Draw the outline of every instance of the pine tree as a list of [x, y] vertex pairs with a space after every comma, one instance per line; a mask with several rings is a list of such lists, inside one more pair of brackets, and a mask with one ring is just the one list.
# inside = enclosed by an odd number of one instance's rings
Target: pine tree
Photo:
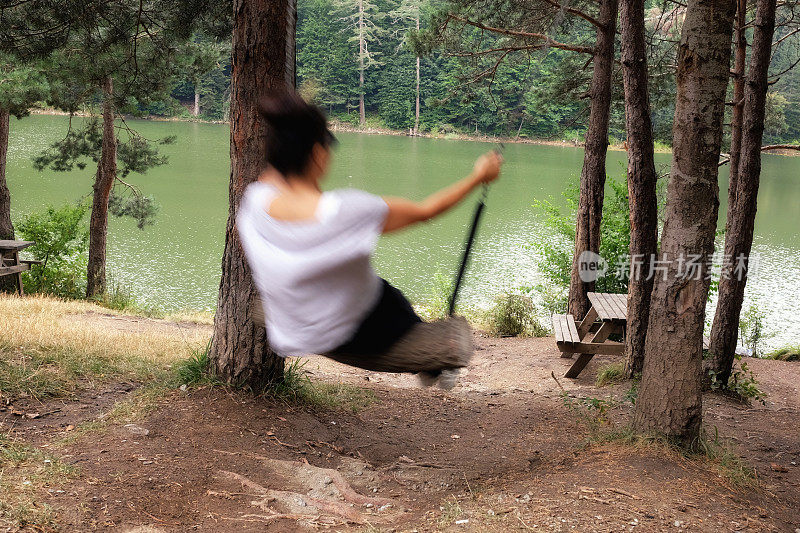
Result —
[[[419, 33], [421, 29], [421, 21], [423, 9], [426, 4], [425, 0], [401, 0], [400, 5], [394, 10], [389, 13], [389, 16], [396, 21], [402, 21], [406, 23], [410, 23], [412, 29]], [[420, 86], [421, 72], [420, 63], [421, 59], [419, 54], [415, 54], [415, 67], [416, 81], [414, 123], [413, 134], [417, 135], [419, 131], [420, 115]], [[408, 30], [403, 32], [403, 45], [408, 45]]]
[[[106, 245], [110, 202], [120, 214], [134, 214], [140, 217], [139, 223], [142, 228], [154, 212], [153, 205], [133, 186], [122, 179], [117, 168], [118, 156], [127, 160], [123, 168], [138, 172], [166, 161], [154, 152], [150, 143], [123, 125], [129, 135], [128, 144], [118, 146], [116, 118], [120, 110], [134, 111], [140, 106], [165, 98], [179, 44], [190, 37], [193, 19], [203, 14], [188, 0], [156, 0], [145, 3], [111, 2], [100, 0], [70, 0], [56, 5], [45, 2], [23, 2], [1, 13], [0, 22], [6, 21], [3, 46], [20, 57], [45, 56], [53, 63], [52, 74], [62, 81], [62, 90], [52, 92], [49, 98], [52, 104], [71, 112], [86, 103], [102, 102], [102, 127], [92, 120], [88, 127], [76, 132], [70, 131], [65, 139], [37, 158], [38, 168], [49, 166], [55, 170], [84, 165], [87, 158], [98, 163], [93, 188], [87, 278], [87, 297], [99, 297], [106, 291]], [[112, 193], [117, 183], [127, 189], [128, 201], [111, 202]]]
[[385, 33], [378, 24], [384, 17], [383, 13], [379, 12], [377, 6], [368, 0], [335, 0], [334, 4], [337, 13], [341, 14], [340, 20], [347, 21], [352, 35], [348, 41], [357, 44], [358, 50], [356, 57], [358, 68], [359, 120], [361, 125], [365, 125], [366, 117], [365, 90], [365, 73], [368, 69], [378, 66], [382, 63], [377, 60], [378, 52], [369, 47]]

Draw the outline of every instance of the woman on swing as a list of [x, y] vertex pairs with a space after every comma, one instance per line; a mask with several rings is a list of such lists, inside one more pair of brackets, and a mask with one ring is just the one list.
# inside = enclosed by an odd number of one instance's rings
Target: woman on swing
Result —
[[449, 389], [455, 385], [459, 369], [467, 365], [473, 353], [471, 329], [463, 317], [451, 317], [431, 323], [423, 322], [400, 291], [376, 275], [369, 261], [380, 235], [437, 217], [457, 204], [476, 187], [496, 180], [503, 161], [494, 151], [479, 157], [471, 174], [419, 202], [398, 198], [384, 198], [354, 189], [322, 190], [320, 184], [328, 170], [335, 138], [329, 130], [323, 112], [291, 93], [264, 100], [261, 113], [268, 126], [266, 164], [258, 179], [246, 188], [237, 213], [237, 229], [260, 296], [271, 347], [281, 356], [320, 354], [349, 365], [375, 371], [418, 373], [421, 383]]

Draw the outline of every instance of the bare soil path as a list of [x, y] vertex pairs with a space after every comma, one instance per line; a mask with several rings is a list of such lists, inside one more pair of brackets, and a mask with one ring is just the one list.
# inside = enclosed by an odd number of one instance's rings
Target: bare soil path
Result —
[[[413, 376], [368, 373], [321, 358], [310, 358], [305, 367], [314, 381], [343, 382], [372, 390], [378, 401], [358, 412], [300, 405], [210, 387], [175, 390], [160, 401], [157, 409], [131, 426], [111, 423], [104, 431], [90, 432], [55, 453], [79, 468], [80, 475], [63, 490], [42, 494], [43, 500], [58, 510], [62, 531], [185, 532], [314, 531], [755, 531], [799, 531], [800, 511], [800, 364], [758, 360], [748, 361], [768, 395], [766, 405], [745, 406], [713, 393], [704, 398], [707, 431], [719, 433], [757, 474], [757, 482], [737, 486], [711, 461], [685, 457], [659, 445], [634, 445], [592, 438], [592, 413], [568, 407], [551, 372], [561, 377], [571, 362], [560, 357], [551, 338], [497, 339], [476, 335], [477, 354], [467, 374], [451, 393], [419, 388]], [[0, 412], [2, 429], [48, 450], [69, 433], [67, 429], [102, 416], [114, 402], [131, 394], [138, 384], [116, 383], [72, 401], [16, 403], [17, 410], [38, 412], [36, 419]], [[577, 380], [558, 379], [573, 398], [596, 398], [615, 403], [608, 417], [620, 423], [632, 407], [623, 401], [628, 384], [597, 388], [593, 383], [599, 368], [616, 359], [598, 355]], [[156, 321], [102, 317], [103, 327], [169, 327]]]

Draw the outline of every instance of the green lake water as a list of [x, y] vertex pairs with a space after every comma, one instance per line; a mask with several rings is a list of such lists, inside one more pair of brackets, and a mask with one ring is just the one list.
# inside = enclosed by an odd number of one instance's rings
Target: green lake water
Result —
[[[109, 231], [109, 270], [114, 279], [130, 286], [139, 304], [166, 309], [213, 309], [216, 300], [226, 219], [229, 170], [229, 126], [182, 122], [128, 121], [141, 135], [153, 139], [175, 134], [176, 144], [162, 147], [170, 162], [143, 175], [128, 177], [161, 206], [156, 225], [139, 231], [132, 220], [112, 218]], [[502, 178], [492, 186], [461, 300], [480, 307], [488, 303], [493, 295], [510, 288], [537, 283], [540, 277], [535, 253], [528, 244], [553, 238], [532, 205], [535, 199], [559, 198], [565, 186], [579, 175], [583, 154], [580, 148], [508, 144]], [[748, 284], [746, 306], [755, 301], [769, 314], [772, 346], [800, 341], [800, 318], [796, 312], [800, 298], [800, 273], [796, 261], [800, 247], [800, 158], [764, 155], [754, 251], [758, 269]], [[469, 172], [476, 157], [493, 146], [484, 143], [342, 133], [326, 188], [356, 187], [381, 195], [398, 195], [419, 199]], [[381, 239], [375, 261], [378, 272], [406, 292], [413, 301], [422, 302], [437, 290], [437, 275], [450, 278], [456, 269], [476, 198], [476, 194], [453, 211], [436, 220]], [[12, 119], [7, 176], [12, 198], [12, 215], [15, 220], [46, 205], [68, 203], [90, 193], [94, 167], [68, 173], [36, 172], [30, 158], [66, 133], [67, 117], [34, 116], [18, 121]], [[618, 179], [624, 175], [625, 153], [610, 152], [607, 172]], [[727, 175], [721, 177], [721, 219], [724, 223]], [[657, 164], [667, 165], [670, 155], [657, 154]]]

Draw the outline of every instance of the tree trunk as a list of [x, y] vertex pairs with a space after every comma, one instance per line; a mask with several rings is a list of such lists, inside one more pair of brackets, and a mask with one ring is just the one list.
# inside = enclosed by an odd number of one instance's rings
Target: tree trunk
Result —
[[608, 128], [610, 112], [612, 71], [614, 63], [614, 44], [618, 5], [617, 0], [600, 0], [599, 23], [596, 40], [593, 73], [590, 90], [591, 100], [591, 108], [585, 143], [585, 152], [580, 181], [580, 190], [578, 210], [576, 216], [576, 239], [569, 294], [569, 311], [578, 319], [582, 319], [589, 307], [587, 292], [592, 291], [595, 285], [594, 280], [584, 281], [580, 275], [580, 262], [582, 254], [587, 251], [597, 253], [599, 249], [600, 231], [606, 174], [606, 157], [608, 145]]
[[735, 53], [733, 103], [731, 119], [731, 133], [729, 171], [729, 205], [735, 194], [735, 185], [738, 173], [741, 146], [744, 97], [745, 71], [745, 65], [747, 49], [746, 26], [747, 0], [737, 0], [737, 13], [735, 23]]
[[748, 273], [749, 257], [752, 245], [761, 167], [761, 149], [765, 118], [765, 111], [771, 48], [775, 24], [776, 0], [758, 0], [749, 70], [745, 89], [741, 152], [735, 189], [731, 190], [727, 216], [727, 227], [724, 256], [729, 263], [720, 281], [718, 303], [712, 328], [710, 351], [713, 355], [709, 365], [722, 383], [726, 384], [731, 373], [737, 341], [739, 321]]
[[193, 116], [197, 117], [200, 113], [200, 97], [199, 93], [195, 91], [194, 96]]
[[366, 43], [365, 38], [364, 19], [363, 0], [359, 0], [358, 4], [359, 12], [359, 91], [359, 119], [361, 127], [365, 125], [365, 92], [364, 88], [365, 78], [364, 74], [365, 66]]
[[297, 14], [297, 0], [287, 0], [287, 16], [285, 28], [286, 40], [286, 53], [285, 76], [285, 82], [286, 86], [292, 89], [296, 89], [296, 36]]
[[[418, 135], [419, 131], [420, 111], [420, 58], [418, 55], [416, 58], [416, 92], [415, 113], [414, 136]], [[418, 13], [415, 20], [416, 24], [416, 29], [418, 33], [420, 30], [420, 17]]]
[[113, 81], [109, 76], [104, 82], [102, 87], [103, 95], [103, 132], [101, 154], [93, 187], [93, 198], [90, 221], [90, 227], [86, 298], [100, 297], [106, 292], [106, 255], [108, 224], [108, 207], [110, 195], [116, 178], [116, 158], [117, 146], [114, 126], [115, 110], [113, 99]]
[[235, 220], [238, 204], [247, 185], [256, 180], [265, 163], [266, 151], [266, 125], [259, 115], [259, 100], [272, 91], [286, 89], [287, 76], [286, 29], [288, 0], [234, 0], [231, 87], [231, 171], [229, 189], [229, 210], [218, 300], [210, 353], [212, 367], [218, 377], [228, 383], [247, 386], [258, 391], [281, 377], [284, 362], [269, 349], [265, 328], [254, 320], [252, 306], [258, 295], [235, 228]]
[[626, 344], [626, 374], [630, 377], [642, 372], [653, 280], [648, 275], [651, 262], [657, 251], [657, 210], [656, 187], [657, 178], [654, 162], [654, 148], [648, 89], [648, 73], [644, 13], [644, 0], [621, 0], [622, 61], [628, 153], [627, 179], [630, 211], [631, 230], [629, 252], [631, 259], [631, 265], [628, 289], [628, 314]]
[[0, 240], [10, 239], [14, 239], [14, 230], [11, 219], [10, 202], [10, 194], [6, 180], [6, 167], [10, 125], [10, 115], [8, 111], [0, 109]]
[[[0, 240], [10, 240], [14, 239], [14, 230], [11, 218], [10, 205], [10, 194], [6, 180], [6, 167], [9, 136], [10, 120], [10, 116], [8, 111], [0, 109]], [[0, 292], [16, 292], [16, 285], [14, 281], [17, 277], [9, 276], [0, 277]]]
[[673, 131], [673, 154], [664, 227], [651, 302], [643, 374], [634, 415], [634, 427], [638, 432], [663, 434], [685, 446], [693, 445], [700, 433], [702, 418], [701, 375], [704, 316], [709, 284], [706, 275], [713, 250], [719, 203], [718, 168], [729, 66], [735, 2], [731, 0], [689, 0], [677, 56], [678, 62], [676, 107]]
[[416, 59], [416, 93], [415, 112], [414, 135], [418, 135], [419, 131], [420, 113], [420, 59], [418, 56]]

